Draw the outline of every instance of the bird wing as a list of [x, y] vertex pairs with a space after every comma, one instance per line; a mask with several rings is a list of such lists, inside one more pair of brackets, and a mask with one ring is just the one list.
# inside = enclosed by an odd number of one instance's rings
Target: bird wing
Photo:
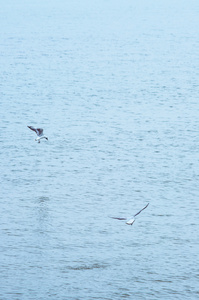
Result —
[[114, 217], [109, 217], [111, 218], [121, 220], [128, 220], [126, 218]]
[[141, 213], [141, 211], [142, 211], [148, 207], [149, 203], [137, 213], [134, 215], [134, 217]]
[[27, 126], [28, 128], [32, 130], [36, 133], [37, 133], [37, 130], [32, 126]]
[[41, 128], [37, 128], [36, 131], [37, 135], [39, 136], [43, 135], [43, 129]]
[[28, 128], [32, 130], [39, 136], [43, 135], [43, 129], [42, 128], [38, 128], [36, 129], [32, 126], [27, 126]]

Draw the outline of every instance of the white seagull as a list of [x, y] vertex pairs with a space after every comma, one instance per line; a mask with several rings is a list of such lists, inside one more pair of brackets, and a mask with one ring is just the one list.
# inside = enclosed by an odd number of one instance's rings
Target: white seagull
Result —
[[135, 221], [135, 217], [139, 214], [145, 209], [148, 207], [149, 203], [137, 213], [133, 216], [134, 217], [129, 219], [129, 221], [127, 218], [113, 217], [110, 218], [121, 220], [128, 220], [126, 223], [128, 225], [133, 225], [133, 224]]
[[44, 138], [47, 140], [48, 140], [48, 137], [43, 134], [43, 129], [42, 128], [38, 128], [36, 129], [32, 126], [27, 126], [28, 128], [36, 132], [37, 136], [38, 136], [35, 140], [36, 142], [37, 140], [39, 144], [40, 142], [40, 140]]

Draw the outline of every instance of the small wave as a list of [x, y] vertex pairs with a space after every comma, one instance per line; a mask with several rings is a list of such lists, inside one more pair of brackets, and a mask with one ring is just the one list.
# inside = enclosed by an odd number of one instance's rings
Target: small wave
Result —
[[106, 265], [98, 264], [94, 264], [90, 265], [87, 265], [75, 266], [74, 267], [72, 266], [67, 267], [71, 270], [88, 270], [99, 269], [103, 269], [107, 267]]

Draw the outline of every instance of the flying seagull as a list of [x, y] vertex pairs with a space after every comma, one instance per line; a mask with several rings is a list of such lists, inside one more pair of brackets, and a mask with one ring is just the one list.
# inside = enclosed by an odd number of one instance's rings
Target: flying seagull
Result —
[[139, 214], [145, 209], [148, 207], [149, 203], [137, 213], [132, 217], [134, 218], [129, 219], [129, 221], [127, 218], [113, 217], [110, 218], [121, 220], [128, 220], [126, 223], [128, 225], [133, 225], [133, 224], [135, 221], [135, 217]]
[[42, 128], [38, 128], [36, 129], [32, 126], [27, 126], [28, 128], [36, 132], [37, 136], [38, 136], [35, 140], [36, 142], [37, 140], [39, 144], [40, 142], [40, 140], [44, 138], [47, 140], [48, 140], [48, 137], [43, 134], [43, 129]]

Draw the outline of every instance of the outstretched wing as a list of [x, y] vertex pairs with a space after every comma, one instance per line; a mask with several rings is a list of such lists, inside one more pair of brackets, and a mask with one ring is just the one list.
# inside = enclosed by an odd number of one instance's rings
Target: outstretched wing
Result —
[[111, 217], [109, 218], [120, 220], [128, 220], [125, 218], [115, 217]]
[[36, 131], [37, 135], [39, 136], [43, 135], [43, 129], [39, 128], [37, 128]]
[[32, 130], [39, 136], [43, 134], [43, 129], [39, 128], [36, 129], [32, 126], [27, 126], [28, 128]]
[[27, 126], [28, 128], [32, 130], [36, 133], [37, 133], [37, 130], [32, 126]]
[[141, 213], [142, 211], [148, 207], [149, 203], [137, 213], [134, 215], [134, 217]]

